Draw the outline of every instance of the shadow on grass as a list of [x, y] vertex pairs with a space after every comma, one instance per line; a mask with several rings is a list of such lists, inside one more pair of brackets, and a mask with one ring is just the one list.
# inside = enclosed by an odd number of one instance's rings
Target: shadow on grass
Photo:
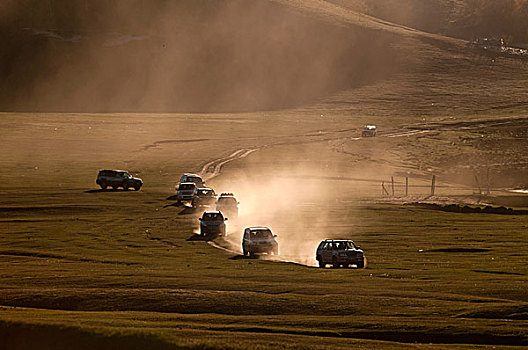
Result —
[[186, 215], [195, 214], [197, 211], [197, 209], [192, 207], [186, 207], [177, 215]]
[[212, 241], [208, 237], [197, 234], [193, 234], [193, 235], [189, 237], [186, 241]]
[[180, 202], [174, 202], [176, 203], [167, 204], [163, 206], [163, 208], [172, 207], [181, 207], [182, 205], [182, 203]]
[[455, 253], [472, 253], [487, 252], [491, 251], [491, 249], [483, 248], [459, 248], [455, 247], [457, 248], [443, 248], [427, 250], [429, 252], [436, 252]]
[[132, 191], [129, 189], [126, 190], [121, 188], [119, 189], [114, 189], [109, 188], [105, 189], [93, 189], [84, 191], [84, 193], [97, 193], [116, 192], [139, 192], [137, 191]]
[[229, 258], [231, 260], [256, 260], [261, 259], [263, 258], [259, 255], [249, 255], [249, 256], [241, 254], [239, 254]]

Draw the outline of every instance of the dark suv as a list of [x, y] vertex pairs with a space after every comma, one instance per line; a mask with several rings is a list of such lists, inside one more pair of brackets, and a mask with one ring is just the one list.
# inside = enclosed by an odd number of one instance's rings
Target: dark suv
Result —
[[228, 218], [225, 218], [221, 212], [217, 211], [205, 211], [200, 219], [199, 217], [200, 225], [200, 235], [205, 236], [203, 237], [213, 238], [217, 236], [226, 236], [226, 226], [225, 222]]
[[125, 190], [132, 188], [137, 191], [142, 187], [143, 181], [139, 178], [132, 177], [128, 172], [119, 170], [100, 170], [97, 176], [96, 182], [102, 189], [106, 189], [109, 186], [115, 190], [119, 187], [121, 187]]

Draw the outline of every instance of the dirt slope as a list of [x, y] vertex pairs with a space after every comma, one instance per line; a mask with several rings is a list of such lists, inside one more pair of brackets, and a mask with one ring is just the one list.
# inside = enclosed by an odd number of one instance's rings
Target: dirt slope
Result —
[[[373, 17], [321, 0], [283, 0], [252, 2], [238, 0], [162, 2], [157, 6], [138, 0], [125, 6], [118, 0], [111, 4], [71, 2], [67, 11], [57, 3], [50, 7], [35, 6], [33, 12], [23, 11], [33, 3], [29, 1], [11, 3], [11, 16], [4, 15], [2, 38], [4, 49], [1, 57], [0, 110], [53, 111], [138, 111], [205, 112], [266, 110], [305, 105], [338, 92], [388, 80], [403, 73], [427, 80], [424, 69], [433, 66], [447, 71], [464, 60], [471, 60], [474, 54], [466, 52], [460, 41], [422, 32]], [[507, 70], [517, 69], [509, 64]]]

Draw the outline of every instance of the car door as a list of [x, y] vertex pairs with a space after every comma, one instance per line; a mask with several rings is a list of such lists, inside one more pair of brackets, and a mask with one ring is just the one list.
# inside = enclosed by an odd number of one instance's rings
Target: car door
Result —
[[332, 260], [332, 242], [327, 242], [323, 247], [322, 252], [322, 256], [323, 260], [325, 263], [333, 261]]

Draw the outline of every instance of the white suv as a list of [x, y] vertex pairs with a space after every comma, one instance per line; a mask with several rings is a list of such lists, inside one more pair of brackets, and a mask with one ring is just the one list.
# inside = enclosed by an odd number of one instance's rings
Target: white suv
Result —
[[372, 137], [376, 136], [377, 132], [377, 130], [376, 126], [372, 125], [365, 125], [362, 131], [362, 137]]
[[357, 268], [365, 268], [365, 259], [363, 250], [352, 241], [350, 240], [323, 240], [319, 245], [316, 251], [316, 259], [318, 262], [320, 267], [326, 267], [327, 264], [332, 264], [334, 268], [338, 268], [340, 266], [348, 267], [350, 265], [356, 265]]
[[192, 201], [194, 198], [196, 188], [196, 184], [192, 182], [184, 182], [186, 183], [181, 183], [178, 188], [177, 195], [177, 199], [180, 201]]
[[196, 187], [201, 188], [201, 187], [205, 187], [205, 183], [201, 177], [199, 175], [195, 174], [183, 174], [180, 179], [177, 185], [176, 184], [176, 188], [177, 192], [179, 190], [179, 186], [184, 183], [191, 183], [189, 182], [195, 183]]

